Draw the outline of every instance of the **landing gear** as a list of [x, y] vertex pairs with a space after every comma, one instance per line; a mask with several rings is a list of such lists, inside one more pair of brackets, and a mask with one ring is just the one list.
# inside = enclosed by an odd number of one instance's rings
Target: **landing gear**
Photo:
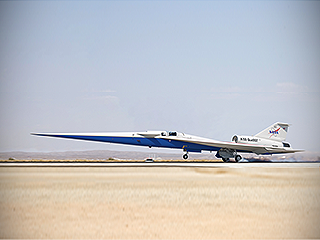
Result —
[[243, 158], [239, 155], [236, 155], [235, 157], [235, 161], [238, 162]]
[[188, 159], [188, 154], [187, 153], [183, 155], [183, 159], [186, 159], [184, 160]]
[[221, 159], [225, 162], [229, 162], [230, 157], [231, 158], [234, 158], [236, 163], [237, 162], [238, 162], [243, 158], [239, 155], [238, 155], [236, 150], [224, 148], [221, 148], [217, 153], [215, 156], [218, 158], [223, 158]]

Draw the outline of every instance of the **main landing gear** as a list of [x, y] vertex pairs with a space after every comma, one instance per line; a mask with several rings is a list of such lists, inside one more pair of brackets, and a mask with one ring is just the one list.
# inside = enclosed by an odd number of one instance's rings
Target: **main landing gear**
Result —
[[238, 162], [243, 158], [239, 155], [236, 155], [235, 157], [235, 161]]
[[[235, 162], [239, 162], [242, 158], [240, 155], [236, 155], [234, 158]], [[229, 162], [231, 160], [228, 158], [223, 158], [221, 159], [225, 162]]]
[[230, 158], [234, 158], [235, 160], [235, 162], [239, 162], [242, 158], [241, 156], [237, 154], [236, 150], [224, 148], [222, 148], [217, 152], [216, 157], [221, 158], [225, 162], [229, 162]]

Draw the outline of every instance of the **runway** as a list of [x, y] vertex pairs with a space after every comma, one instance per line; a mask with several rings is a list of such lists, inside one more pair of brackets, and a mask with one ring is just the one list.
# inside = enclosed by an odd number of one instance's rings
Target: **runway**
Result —
[[320, 163], [177, 163], [67, 163], [0, 163], [0, 238], [43, 238], [64, 239], [68, 238], [91, 239], [210, 239], [265, 239], [320, 238]]
[[202, 162], [152, 162], [148, 163], [144, 162], [107, 162], [103, 163], [99, 162], [60, 162], [10, 162], [0, 163], [0, 167], [164, 167], [168, 168], [173, 167], [189, 168], [187, 167], [196, 168], [320, 168], [320, 162], [243, 162], [239, 163], [231, 162], [227, 163], [219, 162], [208, 162], [210, 163]]

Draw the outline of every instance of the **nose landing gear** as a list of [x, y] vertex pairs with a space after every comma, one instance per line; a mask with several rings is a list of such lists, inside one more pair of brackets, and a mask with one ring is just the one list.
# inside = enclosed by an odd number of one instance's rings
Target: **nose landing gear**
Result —
[[188, 159], [188, 153], [186, 153], [183, 155], [183, 159], [186, 159], [184, 160]]

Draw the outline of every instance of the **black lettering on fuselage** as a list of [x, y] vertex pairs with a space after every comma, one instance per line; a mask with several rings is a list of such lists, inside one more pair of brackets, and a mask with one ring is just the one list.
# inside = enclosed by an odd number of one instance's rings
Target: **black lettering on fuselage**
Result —
[[254, 138], [252, 138], [252, 139], [243, 137], [239, 139], [242, 141], [254, 142], [258, 142], [258, 139]]
[[248, 141], [254, 142], [258, 142], [258, 139], [253, 138], [251, 139], [248, 138]]

